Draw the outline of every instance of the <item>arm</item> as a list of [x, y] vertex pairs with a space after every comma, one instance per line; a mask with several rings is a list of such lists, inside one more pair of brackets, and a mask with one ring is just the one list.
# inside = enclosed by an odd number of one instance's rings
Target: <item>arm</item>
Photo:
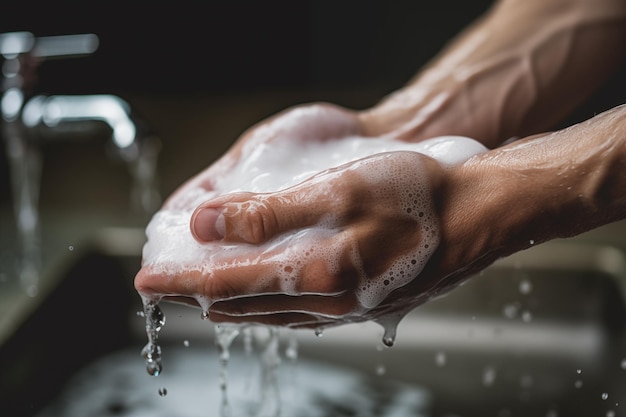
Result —
[[[351, 166], [277, 193], [262, 194], [242, 193], [228, 195], [205, 203], [202, 208], [224, 213], [226, 220], [218, 234], [205, 232], [215, 229], [216, 218], [193, 218], [191, 226], [196, 237], [203, 241], [217, 240], [226, 243], [250, 242], [250, 258], [235, 258], [206, 274], [197, 268], [184, 269], [173, 275], [162, 275], [144, 267], [134, 282], [140, 292], [192, 298], [199, 293], [215, 302], [210, 309], [212, 320], [316, 327], [377, 318], [392, 311], [405, 312], [450, 289], [497, 259], [550, 239], [571, 236], [626, 217], [626, 107], [622, 106], [601, 114], [590, 120], [563, 130], [524, 139], [501, 148], [480, 154], [455, 167], [444, 168], [433, 160], [411, 153], [399, 153], [397, 157], [370, 159], [373, 164], [389, 164], [387, 168], [370, 164], [362, 171]], [[388, 266], [424, 242], [423, 225], [419, 218], [408, 220], [400, 196], [427, 177], [434, 207], [434, 217], [439, 225], [439, 245], [423, 270], [407, 284], [396, 289], [377, 305], [365, 307], [358, 299], [359, 283], [355, 279], [365, 268], [368, 278], [375, 281], [384, 278]], [[285, 293], [274, 263], [283, 256], [280, 247], [261, 251], [254, 248], [290, 230], [300, 230], [329, 215], [337, 220], [341, 233], [322, 236], [321, 247], [333, 248], [330, 252], [337, 260], [338, 270], [328, 269], [328, 262], [316, 255], [301, 260], [295, 283], [296, 293]], [[394, 179], [369, 174], [401, 167], [406, 174]], [[363, 263], [353, 264], [355, 249]], [[254, 206], [254, 211], [237, 209]], [[386, 198], [374, 198], [382, 191]]]
[[[470, 272], [480, 270], [495, 260], [531, 246], [553, 239], [570, 237], [609, 223], [626, 218], [626, 106], [619, 106], [584, 122], [559, 131], [539, 135], [518, 141], [506, 146], [474, 157], [450, 172], [445, 184], [439, 191], [442, 238], [438, 253], [430, 267], [439, 275], [465, 276]], [[459, 273], [460, 268], [468, 269]]]
[[619, 0], [500, 0], [481, 18], [459, 35], [409, 83], [361, 115], [368, 128], [367, 132], [374, 136], [391, 132], [405, 140], [418, 140], [445, 134], [467, 135], [481, 141], [488, 147], [496, 147], [505, 140], [514, 136], [522, 137], [552, 128], [600, 86], [621, 63], [626, 43], [626, 2]]

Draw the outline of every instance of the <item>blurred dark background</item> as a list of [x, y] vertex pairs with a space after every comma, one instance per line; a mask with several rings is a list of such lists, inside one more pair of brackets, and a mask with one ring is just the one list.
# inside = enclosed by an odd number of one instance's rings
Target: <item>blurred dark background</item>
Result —
[[96, 91], [159, 94], [201, 94], [274, 89], [386, 85], [390, 89], [409, 78], [423, 62], [436, 53], [447, 39], [480, 14], [491, 2], [486, 0], [393, 1], [236, 1], [163, 2], [139, 3], [117, 1], [101, 2], [13, 2], [3, 7], [0, 32], [27, 30], [39, 36], [95, 32], [100, 37], [100, 49], [93, 56], [71, 62], [49, 62], [41, 70], [40, 89], [50, 92], [79, 93]]

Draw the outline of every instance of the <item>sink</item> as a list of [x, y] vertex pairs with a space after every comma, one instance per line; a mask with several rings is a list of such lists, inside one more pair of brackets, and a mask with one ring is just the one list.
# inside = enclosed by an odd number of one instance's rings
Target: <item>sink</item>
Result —
[[[307, 404], [307, 415], [360, 416], [564, 416], [617, 415], [626, 407], [625, 332], [626, 256], [623, 248], [611, 241], [575, 238], [545, 243], [501, 260], [445, 296], [414, 309], [399, 325], [396, 343], [392, 348], [382, 347], [382, 328], [374, 323], [353, 324], [325, 330], [320, 338], [311, 331], [281, 331], [281, 352], [296, 339], [298, 348], [298, 360], [289, 360], [284, 354], [280, 366], [280, 398], [288, 407]], [[136, 314], [143, 308], [131, 282], [139, 266], [144, 233], [142, 228], [102, 228], [72, 253], [72, 260], [49, 272], [51, 283], [34, 307], [16, 316], [12, 326], [0, 327], [0, 409], [13, 417], [140, 415], [167, 416], [218, 415], [222, 397], [219, 388], [220, 363], [215, 346], [215, 327], [200, 318], [200, 310], [172, 303], [161, 303], [168, 322], [161, 333], [164, 371], [159, 377], [148, 377], [140, 352], [146, 341], [143, 319]], [[241, 336], [232, 344], [228, 378], [230, 404], [235, 410], [249, 381], [250, 359]], [[290, 404], [290, 391], [305, 396]], [[74, 398], [82, 398], [88, 408], [80, 408]], [[301, 376], [297, 384], [291, 377], [299, 372]], [[158, 396], [160, 389], [167, 389], [167, 395]]]

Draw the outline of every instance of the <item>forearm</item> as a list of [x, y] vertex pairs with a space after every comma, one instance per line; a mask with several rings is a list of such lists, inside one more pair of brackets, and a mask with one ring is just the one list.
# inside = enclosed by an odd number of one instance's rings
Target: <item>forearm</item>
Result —
[[626, 105], [601, 114], [587, 121], [563, 130], [525, 139], [472, 158], [462, 165], [450, 171], [450, 179], [439, 200], [442, 213], [442, 245], [445, 255], [441, 265], [456, 266], [473, 264], [477, 270], [498, 258], [551, 239], [573, 236], [611, 222], [626, 218]]
[[406, 86], [362, 114], [373, 135], [397, 131], [408, 140], [443, 134], [458, 134], [474, 137], [492, 148], [511, 136], [524, 136], [551, 128], [602, 84], [622, 60], [626, 38], [626, 2], [619, 0], [553, 0], [549, 1], [501, 0], [492, 9], [455, 39]]

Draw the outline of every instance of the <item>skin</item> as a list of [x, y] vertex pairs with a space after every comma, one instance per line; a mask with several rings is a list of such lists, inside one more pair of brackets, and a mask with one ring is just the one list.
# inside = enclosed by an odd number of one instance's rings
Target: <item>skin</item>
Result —
[[[333, 273], [313, 255], [302, 270], [297, 296], [281, 294], [277, 279], [258, 281], [272, 267], [269, 255], [243, 266], [235, 259], [209, 276], [186, 270], [175, 276], [158, 275], [145, 265], [135, 278], [135, 287], [141, 293], [194, 304], [193, 294], [202, 294], [214, 301], [209, 313], [212, 321], [249, 322], [298, 327], [318, 327], [354, 321], [375, 320], [391, 313], [401, 314], [452, 288], [499, 258], [551, 239], [572, 236], [626, 217], [626, 106], [617, 107], [566, 129], [545, 133], [597, 89], [619, 64], [626, 38], [626, 2], [615, 0], [502, 0], [461, 34], [406, 85], [369, 110], [356, 112], [321, 102], [290, 109], [256, 125], [246, 132], [223, 157], [179, 188], [166, 202], [165, 207], [195, 210], [189, 229], [198, 241], [246, 242], [257, 246], [277, 235], [312, 225], [330, 211], [339, 220], [341, 232], [327, 242], [341, 254], [341, 267]], [[372, 183], [357, 175], [368, 166], [341, 166], [286, 190], [267, 194], [237, 193], [222, 196], [192, 208], [186, 195], [197, 186], [211, 191], [213, 180], [241, 159], [245, 147], [263, 142], [336, 140], [351, 135], [374, 137], [386, 136], [405, 141], [418, 141], [443, 134], [469, 135], [492, 149], [449, 169], [423, 155], [402, 151], [379, 163], [392, 167], [403, 164], [428, 178], [441, 235], [437, 250], [417, 278], [393, 292], [375, 308], [361, 309], [356, 298], [356, 270], [348, 255], [356, 246], [368, 272], [384, 270], [392, 261], [422, 240], [418, 223], [406, 220], [390, 182], [382, 176]], [[373, 189], [389, 189], [389, 199], [370, 199]], [[403, 187], [411, 187], [415, 178], [407, 174]], [[328, 198], [328, 188], [342, 199]], [[524, 138], [501, 146], [510, 137]], [[255, 206], [256, 210], [236, 209]]]

